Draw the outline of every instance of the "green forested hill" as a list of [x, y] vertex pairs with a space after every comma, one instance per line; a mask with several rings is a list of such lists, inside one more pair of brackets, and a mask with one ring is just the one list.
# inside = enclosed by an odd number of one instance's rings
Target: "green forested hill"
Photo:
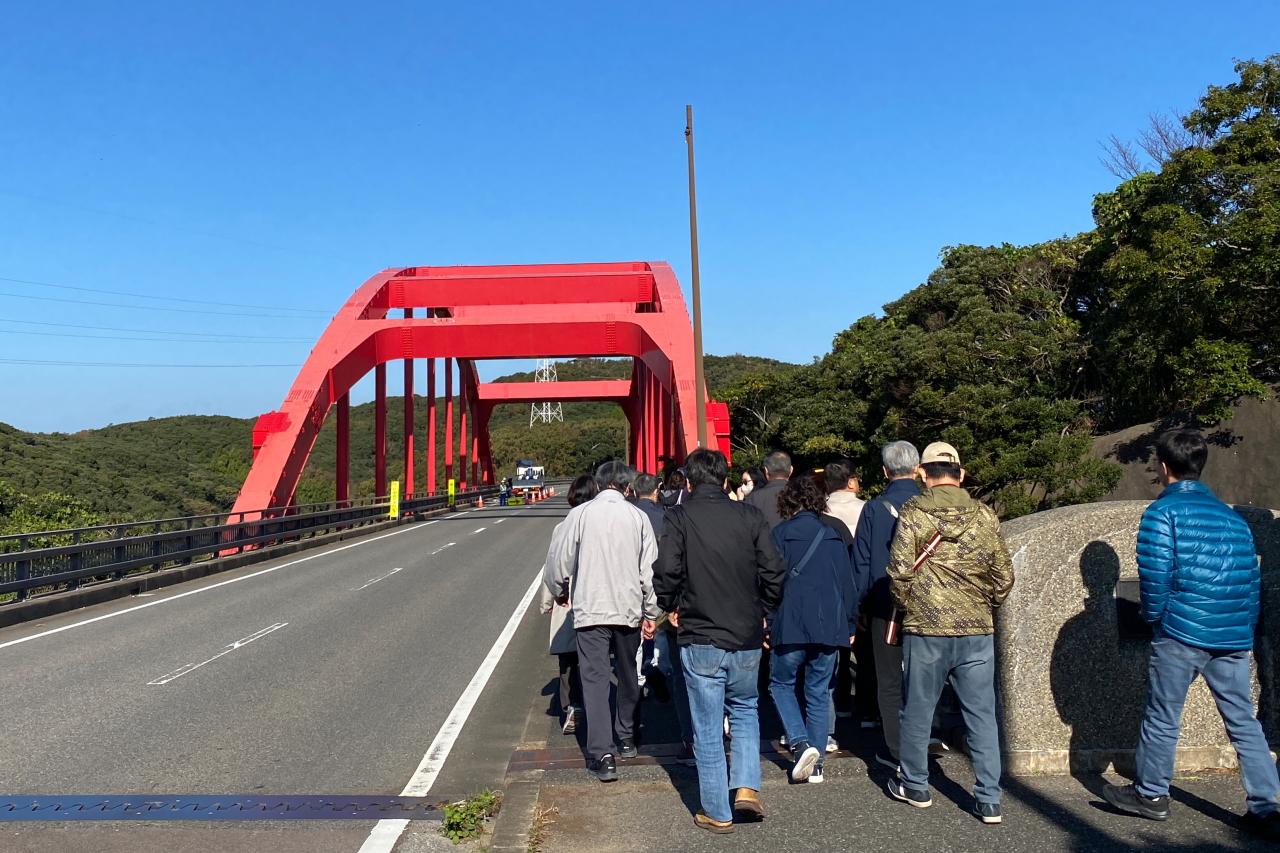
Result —
[[[217, 416], [177, 416], [117, 425], [74, 433], [28, 433], [0, 423], [0, 533], [108, 521], [221, 512], [231, 506], [250, 464], [252, 420]], [[588, 469], [593, 462], [625, 453], [626, 422], [619, 410], [608, 404], [566, 404], [565, 422], [529, 427], [527, 405], [496, 408], [491, 424], [493, 450], [499, 471], [508, 472], [518, 457], [534, 457], [556, 475], [570, 475]], [[351, 408], [351, 472], [353, 492], [358, 496], [371, 495], [374, 486], [373, 455], [374, 406], [371, 402]], [[332, 499], [335, 446], [332, 420], [322, 430], [297, 495], [302, 504]], [[707, 357], [707, 374], [712, 393], [761, 369], [780, 367], [778, 362], [745, 356]], [[631, 373], [628, 360], [579, 359], [558, 365], [560, 379], [621, 378]], [[393, 480], [403, 471], [403, 406], [401, 397], [388, 397], [388, 469]], [[427, 399], [416, 399], [419, 439], [418, 487], [423, 489]], [[443, 408], [441, 404], [437, 439], [443, 455]], [[530, 381], [533, 374], [514, 374], [497, 381]]]

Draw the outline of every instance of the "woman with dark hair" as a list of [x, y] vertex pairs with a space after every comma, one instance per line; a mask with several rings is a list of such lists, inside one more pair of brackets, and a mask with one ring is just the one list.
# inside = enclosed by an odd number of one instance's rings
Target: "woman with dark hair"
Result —
[[[573, 592], [571, 579], [570, 586], [570, 602], [563, 606], [556, 603], [544, 583], [541, 590], [540, 611], [551, 615], [549, 654], [558, 656], [560, 677], [559, 682], [559, 710], [563, 734], [574, 734], [579, 719], [583, 716], [583, 702], [571, 600]], [[593, 475], [581, 475], [573, 481], [567, 492], [567, 502], [571, 508], [591, 500], [600, 492]], [[549, 562], [558, 547], [561, 526], [557, 525], [552, 535], [548, 555]]]
[[667, 478], [664, 490], [660, 492], [659, 498], [660, 502], [664, 507], [668, 508], [682, 504], [687, 496], [688, 488], [687, 476], [683, 468], [679, 468], [672, 471]]
[[[839, 650], [850, 646], [855, 633], [861, 593], [855, 587], [851, 556], [852, 535], [840, 520], [825, 514], [826, 496], [810, 476], [791, 479], [779, 494], [778, 508], [784, 521], [773, 530], [773, 540], [787, 567], [781, 604], [769, 619], [772, 654], [769, 690], [782, 721], [794, 761], [790, 776], [794, 782], [821, 782], [823, 757], [828, 736], [829, 690]], [[802, 713], [796, 694], [796, 685], [802, 676], [806, 702]]]
[[739, 487], [733, 492], [729, 496], [735, 500], [742, 501], [758, 486], [762, 485], [766, 482], [764, 472], [755, 466], [744, 470]]

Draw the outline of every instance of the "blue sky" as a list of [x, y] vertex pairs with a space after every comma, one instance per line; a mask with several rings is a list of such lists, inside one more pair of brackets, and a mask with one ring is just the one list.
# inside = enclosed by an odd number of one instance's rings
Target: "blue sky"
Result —
[[[300, 365], [327, 318], [372, 271], [395, 265], [654, 259], [671, 261], [687, 288], [688, 252], [683, 106], [695, 104], [707, 349], [805, 361], [828, 350], [833, 334], [924, 280], [945, 244], [1037, 241], [1087, 229], [1091, 196], [1117, 182], [1099, 163], [1099, 141], [1113, 133], [1133, 138], [1152, 112], [1189, 108], [1208, 83], [1230, 81], [1233, 60], [1275, 52], [1280, 8], [1266, 3], [1060, 4], [648, 3], [137, 3], [6, 4], [0, 18], [0, 420], [26, 429], [67, 431], [153, 416], [192, 413], [254, 415], [279, 405], [297, 368], [72, 366], [11, 363], [14, 359], [111, 364]], [[184, 304], [25, 284], [37, 282], [195, 300]], [[255, 316], [249, 305], [290, 306], [272, 317]], [[182, 310], [141, 310], [82, 302], [123, 303]]]

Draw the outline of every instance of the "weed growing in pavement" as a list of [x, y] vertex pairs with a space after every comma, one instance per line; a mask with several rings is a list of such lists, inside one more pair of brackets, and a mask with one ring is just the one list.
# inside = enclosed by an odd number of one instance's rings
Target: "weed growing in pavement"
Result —
[[559, 809], [554, 806], [543, 806], [539, 805], [535, 809], [528, 836], [527, 853], [542, 853], [550, 828], [555, 823], [554, 818], [559, 816]]
[[498, 812], [501, 802], [501, 792], [485, 790], [472, 795], [467, 799], [443, 805], [444, 816], [440, 832], [456, 844], [462, 841], [478, 837], [486, 820]]

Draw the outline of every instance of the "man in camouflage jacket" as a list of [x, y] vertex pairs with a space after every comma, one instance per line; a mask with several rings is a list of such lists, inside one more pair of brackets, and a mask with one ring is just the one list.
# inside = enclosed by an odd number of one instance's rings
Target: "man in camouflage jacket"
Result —
[[[933, 715], [944, 686], [950, 680], [961, 704], [975, 776], [975, 815], [986, 824], [1000, 823], [1001, 763], [995, 704], [994, 609], [1002, 604], [1014, 584], [1012, 563], [999, 533], [999, 523], [994, 513], [960, 487], [965, 477], [957, 450], [942, 442], [929, 445], [920, 459], [926, 489], [902, 507], [887, 570], [894, 600], [903, 618], [904, 703], [901, 718], [899, 777], [888, 785], [891, 796], [922, 809], [932, 804], [928, 789], [927, 752]], [[931, 546], [931, 553], [916, 570], [916, 559]]]

